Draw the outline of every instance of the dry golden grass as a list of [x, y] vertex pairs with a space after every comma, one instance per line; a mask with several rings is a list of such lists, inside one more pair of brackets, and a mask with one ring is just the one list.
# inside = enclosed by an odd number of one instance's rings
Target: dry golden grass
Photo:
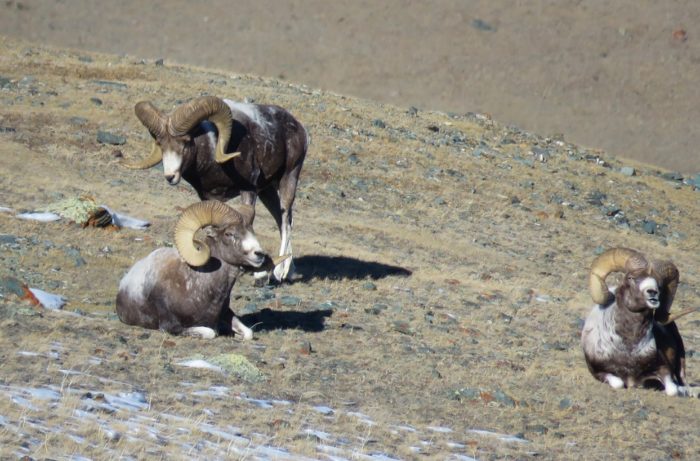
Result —
[[[0, 132], [0, 206], [37, 210], [59, 198], [87, 194], [119, 211], [152, 221], [148, 231], [83, 229], [70, 223], [34, 223], [0, 212], [0, 233], [15, 236], [17, 242], [0, 245], [0, 276], [12, 275], [35, 287], [67, 296], [69, 303], [64, 312], [47, 312], [28, 306], [9, 294], [0, 299], [0, 443], [2, 456], [113, 458], [117, 457], [278, 459], [286, 449], [292, 458], [355, 457], [383, 454], [395, 458], [470, 456], [480, 459], [698, 458], [700, 435], [694, 428], [700, 413], [700, 402], [641, 390], [615, 392], [594, 380], [587, 371], [578, 344], [579, 329], [590, 302], [585, 286], [587, 267], [599, 247], [630, 245], [658, 258], [673, 258], [682, 273], [675, 309], [700, 305], [698, 191], [661, 178], [650, 168], [637, 164], [638, 176], [620, 175], [620, 163], [601, 153], [505, 127], [483, 116], [408, 111], [274, 81], [197, 68], [142, 65], [136, 58], [93, 55], [90, 64], [79, 61], [79, 54], [0, 39], [0, 76], [11, 80], [0, 92], [0, 127], [15, 128]], [[96, 130], [104, 129], [127, 135], [127, 144], [119, 147], [127, 158], [147, 153], [148, 136], [133, 115], [134, 102], [150, 98], [163, 108], [204, 92], [241, 100], [246, 98], [287, 106], [308, 128], [313, 139], [296, 199], [294, 245], [302, 281], [268, 290], [254, 288], [250, 277], [234, 286], [232, 305], [239, 312], [252, 302], [258, 313], [242, 317], [250, 324], [260, 322], [255, 341], [244, 343], [228, 338], [203, 341], [123, 326], [113, 313], [118, 280], [137, 259], [170, 242], [178, 208], [197, 200], [188, 186], [167, 187], [160, 170], [134, 171], [121, 168], [110, 147], [96, 143]], [[245, 355], [268, 379], [253, 385], [213, 371], [177, 366], [194, 355], [212, 356], [232, 351]], [[631, 228], [622, 228], [587, 200], [594, 190], [624, 211]], [[276, 248], [279, 239], [271, 218], [261, 210], [255, 228], [265, 247]], [[145, 398], [143, 407], [108, 409], [99, 405], [129, 392]], [[689, 351], [698, 351], [697, 316], [679, 321]], [[653, 236], [640, 230], [644, 218], [668, 226]], [[688, 373], [695, 384], [700, 373], [697, 356], [688, 357]], [[472, 428], [522, 437], [528, 442], [475, 433]], [[550, 157], [541, 163], [532, 149], [545, 149]], [[37, 389], [57, 392], [50, 399], [35, 395]]]

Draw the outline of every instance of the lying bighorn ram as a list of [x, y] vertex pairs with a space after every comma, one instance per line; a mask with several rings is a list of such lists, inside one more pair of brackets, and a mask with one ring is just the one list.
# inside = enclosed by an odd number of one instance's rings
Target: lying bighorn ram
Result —
[[263, 251], [251, 228], [254, 212], [250, 206], [243, 205], [237, 210], [217, 201], [203, 201], [190, 206], [183, 213], [177, 223], [174, 237], [176, 248], [160, 248], [134, 264], [120, 282], [116, 303], [116, 310], [121, 321], [127, 324], [166, 331], [175, 334], [186, 334], [212, 338], [219, 332], [235, 332], [245, 339], [252, 338], [253, 333], [235, 317], [229, 307], [231, 290], [237, 278], [246, 268], [265, 269], [274, 267], [274, 263]]
[[[278, 106], [240, 103], [211, 96], [197, 98], [176, 108], [169, 115], [162, 112], [149, 102], [139, 102], [135, 107], [136, 115], [155, 139], [150, 156], [141, 162], [125, 165], [131, 168], [150, 168], [162, 160], [165, 178], [173, 186], [183, 178], [194, 187], [200, 199], [226, 201], [239, 195], [243, 203], [254, 207], [258, 196], [275, 219], [281, 236], [280, 255], [291, 255], [292, 211], [298, 180], [309, 142], [306, 130], [289, 112]], [[293, 260], [289, 258], [274, 269], [274, 278], [279, 281], [290, 278], [293, 272]]]
[[[649, 261], [639, 252], [624, 248], [616, 248], [607, 251], [595, 259], [591, 266], [589, 286], [595, 304], [585, 322], [581, 336], [582, 345], [587, 365], [593, 376], [617, 389], [625, 387], [642, 386], [662, 387], [668, 395], [687, 395], [690, 391], [685, 385], [685, 351], [682, 339], [675, 322], [668, 316], [679, 280], [679, 272], [671, 261]], [[624, 277], [619, 287], [608, 288], [605, 280], [611, 272], [624, 272]]]

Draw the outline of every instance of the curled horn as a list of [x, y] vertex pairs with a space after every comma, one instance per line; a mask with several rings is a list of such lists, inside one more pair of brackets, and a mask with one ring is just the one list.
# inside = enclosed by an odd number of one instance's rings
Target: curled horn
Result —
[[[134, 110], [137, 117], [142, 123], [147, 128], [154, 138], [162, 136], [166, 131], [166, 118], [151, 102], [144, 101], [137, 103]], [[136, 163], [123, 163], [127, 168], [136, 169], [144, 169], [152, 167], [162, 160], [162, 151], [158, 144], [154, 141], [150, 155], [141, 161]]]
[[177, 108], [173, 113], [169, 121], [168, 129], [173, 136], [182, 136], [204, 120], [208, 120], [215, 124], [218, 131], [218, 139], [215, 154], [215, 160], [219, 163], [223, 163], [234, 158], [241, 153], [226, 154], [225, 150], [231, 135], [232, 116], [230, 108], [222, 99], [212, 96], [204, 96], [195, 99]]
[[654, 261], [652, 265], [652, 271], [659, 284], [661, 306], [657, 310], [658, 314], [654, 317], [663, 316], [668, 316], [672, 304], [675, 296], [679, 281], [679, 272], [676, 266], [670, 261]]
[[240, 215], [233, 209], [218, 201], [204, 201], [192, 205], [184, 210], [175, 227], [175, 245], [182, 258], [189, 264], [196, 267], [204, 265], [210, 259], [210, 249], [205, 243], [195, 239], [195, 235], [198, 230], [208, 225], [219, 226], [226, 225], [231, 222], [241, 220]]
[[626, 270], [632, 270], [645, 268], [647, 264], [646, 260], [642, 254], [634, 250], [623, 248], [615, 248], [606, 251], [595, 259], [591, 266], [589, 280], [589, 287], [592, 299], [597, 304], [604, 305], [608, 304], [611, 300], [612, 295], [609, 290], [605, 280], [610, 273]]

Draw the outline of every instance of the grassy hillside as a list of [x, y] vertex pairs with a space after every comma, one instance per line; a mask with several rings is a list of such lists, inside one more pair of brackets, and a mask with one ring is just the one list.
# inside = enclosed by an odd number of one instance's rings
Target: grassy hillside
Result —
[[[579, 346], [579, 331], [591, 301], [585, 287], [589, 261], [607, 246], [632, 246], [656, 258], [673, 258], [682, 273], [674, 310], [700, 305], [700, 191], [644, 165], [624, 165], [603, 153], [502, 125], [480, 114], [446, 114], [377, 104], [278, 81], [197, 68], [162, 65], [141, 59], [51, 49], [0, 38], [0, 205], [16, 210], [0, 213], [0, 451], [3, 457], [64, 458], [77, 454], [90, 458], [313, 459], [513, 459], [604, 459], [610, 457], [653, 459], [700, 457], [700, 402], [643, 390], [612, 391], [589, 376]], [[170, 245], [178, 209], [198, 200], [188, 185], [168, 186], [159, 168], [136, 172], [119, 166], [120, 157], [143, 157], [151, 139], [132, 113], [135, 102], [146, 99], [165, 109], [202, 93], [285, 106], [303, 122], [313, 137], [297, 196], [293, 239], [300, 280], [288, 286], [256, 288], [249, 277], [234, 286], [232, 307], [257, 333], [254, 341], [243, 343], [228, 337], [205, 341], [123, 326], [113, 314], [119, 278], [134, 262], [159, 246]], [[86, 195], [117, 210], [152, 222], [148, 231], [84, 228], [69, 222], [38, 223], [15, 218], [16, 211], [49, 209], [56, 202]], [[69, 298], [64, 311], [46, 311], [16, 297], [12, 280]], [[256, 368], [262, 380], [216, 370], [187, 368], [178, 364], [197, 357], [225, 363], [228, 356]], [[700, 318], [696, 314], [678, 322], [689, 352], [688, 375], [697, 386]], [[261, 207], [255, 225], [261, 243], [272, 251], [280, 242], [273, 221]], [[103, 131], [124, 138], [124, 145], [103, 144]]]

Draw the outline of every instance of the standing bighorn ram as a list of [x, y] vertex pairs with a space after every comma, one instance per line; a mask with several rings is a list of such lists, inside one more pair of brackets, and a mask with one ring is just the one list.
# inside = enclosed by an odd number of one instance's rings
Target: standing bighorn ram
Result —
[[127, 324], [166, 331], [175, 334], [182, 334], [213, 338], [221, 331], [228, 332], [233, 331], [247, 339], [252, 338], [253, 332], [235, 317], [229, 307], [231, 289], [239, 275], [247, 268], [272, 268], [274, 263], [263, 251], [251, 228], [254, 213], [252, 207], [243, 205], [237, 210], [217, 201], [203, 201], [190, 206], [183, 212], [176, 225], [174, 240], [176, 248], [159, 248], [133, 265], [120, 282], [116, 302], [116, 310], [121, 321]]
[[[690, 390], [685, 384], [685, 350], [678, 328], [669, 313], [679, 280], [679, 272], [671, 261], [649, 261], [639, 252], [624, 248], [616, 248], [607, 251], [595, 259], [592, 264], [589, 279], [590, 292], [595, 304], [585, 322], [581, 336], [582, 345], [586, 362], [593, 376], [617, 389], [625, 387], [643, 386], [662, 387], [668, 395], [688, 395]], [[605, 279], [613, 272], [624, 272], [620, 286], [608, 288]]]
[[[162, 161], [165, 177], [169, 184], [175, 185], [183, 178], [192, 185], [201, 200], [213, 200], [225, 201], [240, 195], [243, 204], [254, 206], [258, 196], [277, 222], [281, 238], [280, 255], [291, 255], [292, 211], [298, 180], [309, 142], [306, 130], [289, 112], [278, 106], [241, 103], [204, 95], [176, 108], [169, 114], [162, 113], [150, 102], [139, 102], [135, 107], [136, 116], [149, 131], [154, 140], [150, 156], [141, 162], [125, 165], [131, 168], [146, 169]], [[273, 276], [278, 281], [289, 279], [293, 272], [292, 258], [288, 258], [274, 269]]]

